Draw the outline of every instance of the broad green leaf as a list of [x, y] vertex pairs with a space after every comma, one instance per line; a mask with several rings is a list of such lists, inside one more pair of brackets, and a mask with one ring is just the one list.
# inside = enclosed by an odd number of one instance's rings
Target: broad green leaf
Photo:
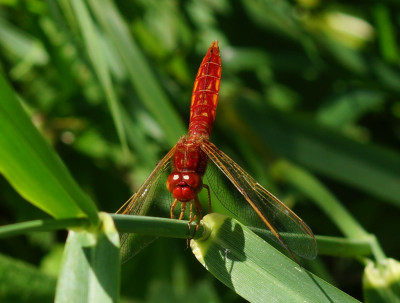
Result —
[[97, 211], [94, 205], [75, 182], [67, 169], [58, 156], [33, 125], [13, 91], [1, 73], [0, 75], [0, 91], [2, 96], [0, 100], [0, 171], [20, 194], [30, 202], [56, 218], [77, 217], [87, 215], [93, 223], [97, 223]]
[[105, 213], [101, 213], [101, 226], [99, 230], [85, 231], [70, 231], [65, 248], [62, 267], [57, 287], [55, 302], [59, 303], [66, 302], [118, 302], [120, 278], [119, 235], [115, 228], [112, 218]]
[[342, 302], [359, 302], [323, 280], [313, 275], [296, 263], [282, 254], [259, 237], [246, 227], [235, 220], [219, 214], [214, 213], [204, 217], [203, 222], [208, 229], [202, 238], [191, 241], [191, 248], [196, 257], [203, 266], [218, 279], [241, 296], [250, 302]]

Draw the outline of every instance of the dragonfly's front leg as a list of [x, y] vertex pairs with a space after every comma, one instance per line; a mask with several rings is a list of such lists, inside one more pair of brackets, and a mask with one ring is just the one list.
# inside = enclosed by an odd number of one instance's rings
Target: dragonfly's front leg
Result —
[[174, 209], [175, 209], [178, 202], [179, 202], [178, 199], [175, 199], [172, 205], [171, 206], [170, 211], [170, 215], [171, 219], [174, 219], [174, 213], [173, 215]]
[[188, 202], [182, 202], [181, 208], [181, 212], [179, 218], [179, 220], [182, 220], [183, 217], [186, 209], [186, 203]]

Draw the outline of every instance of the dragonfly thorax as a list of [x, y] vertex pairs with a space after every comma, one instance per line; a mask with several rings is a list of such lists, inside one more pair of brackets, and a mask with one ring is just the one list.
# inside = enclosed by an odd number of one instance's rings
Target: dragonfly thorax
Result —
[[167, 188], [172, 194], [174, 198], [182, 202], [187, 202], [193, 200], [195, 196], [199, 193], [203, 185], [201, 177], [197, 173], [193, 172], [172, 172], [169, 176], [167, 180]]
[[173, 162], [174, 170], [176, 172], [194, 172], [201, 177], [205, 174], [208, 159], [204, 152], [201, 149], [201, 144], [204, 138], [182, 137], [176, 146]]

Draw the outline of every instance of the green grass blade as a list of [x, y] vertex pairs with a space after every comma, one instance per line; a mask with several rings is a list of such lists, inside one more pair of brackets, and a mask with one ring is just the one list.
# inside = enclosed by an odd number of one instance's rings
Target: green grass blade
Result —
[[319, 255], [325, 255], [345, 257], [351, 257], [358, 258], [361, 256], [367, 256], [371, 255], [372, 251], [371, 246], [371, 241], [369, 238], [365, 239], [349, 239], [336, 237], [324, 236], [315, 236], [317, 241]]
[[119, 237], [112, 220], [107, 214], [103, 213], [101, 215], [102, 220], [101, 229], [97, 231], [90, 232], [86, 231], [70, 231], [65, 248], [61, 273], [58, 282], [55, 302], [59, 303], [64, 302], [118, 302], [120, 277]]
[[389, 7], [382, 3], [376, 3], [372, 9], [372, 13], [376, 23], [378, 32], [377, 36], [382, 57], [386, 60], [390, 62], [396, 63], [398, 61], [399, 55], [396, 39], [396, 29], [391, 19], [391, 13]]
[[83, 228], [89, 226], [89, 221], [85, 218], [74, 218], [70, 219], [46, 220], [35, 220], [31, 221], [12, 224], [8, 225], [0, 226], [0, 238], [5, 238], [23, 234], [25, 233], [39, 231], [46, 231], [66, 229], [74, 228], [78, 227]]
[[[382, 260], [386, 258], [384, 253], [376, 237], [363, 229], [363, 228], [353, 216], [327, 188], [316, 178], [306, 171], [286, 161], [279, 161], [274, 168], [276, 172], [297, 188], [308, 197], [325, 212], [326, 216], [332, 220], [341, 231], [345, 235], [349, 238], [359, 240], [364, 240], [369, 241], [370, 249], [376, 260]], [[324, 250], [329, 249], [329, 246], [322, 249]], [[353, 254], [357, 256], [356, 249]]]
[[[400, 203], [399, 170], [400, 172], [400, 155], [394, 151], [376, 146], [360, 143], [345, 137], [309, 119], [292, 114], [283, 114], [270, 108], [263, 110], [256, 108], [249, 102], [245, 102], [245, 106], [238, 109], [242, 117], [232, 117], [231, 122], [237, 132], [243, 134], [254, 133], [253, 144], [260, 149], [260, 141], [263, 148], [270, 150], [278, 155], [286, 157], [317, 172], [325, 175], [386, 200], [399, 207]], [[247, 121], [246, 125], [237, 121]]]
[[58, 156], [44, 139], [33, 125], [28, 116], [24, 111], [15, 94], [1, 73], [0, 75], [0, 92], [2, 96], [0, 100], [0, 171], [20, 194], [30, 202], [56, 218], [68, 218], [88, 215], [93, 224], [97, 222], [97, 211], [94, 205], [78, 186]]
[[314, 201], [336, 225], [341, 231], [345, 235], [350, 238], [357, 238], [361, 239], [370, 237], [369, 235], [351, 214], [323, 185], [323, 184], [310, 174], [304, 170], [286, 161], [279, 161], [274, 168], [275, 172], [292, 184], [302, 192], [306, 194], [310, 199]]
[[191, 248], [196, 257], [207, 269], [211, 273], [222, 282], [241, 296], [251, 302], [336, 302], [359, 302], [323, 280], [308, 272], [298, 264], [283, 255], [256, 235], [245, 226], [234, 220], [222, 215], [214, 213], [204, 217], [203, 222], [209, 229], [204, 238], [191, 241]]
[[90, 16], [86, 6], [81, 0], [73, 0], [71, 3], [79, 24], [84, 39], [85, 45], [87, 51], [93, 67], [104, 91], [117, 132], [122, 145], [125, 151], [128, 151], [127, 143], [122, 121], [121, 108], [116, 94], [113, 87], [109, 71], [105, 54], [100, 40], [101, 38]]
[[40, 40], [36, 39], [12, 24], [11, 24], [4, 19], [0, 18], [0, 44], [6, 49], [8, 54], [12, 54], [19, 59], [17, 63], [10, 72], [12, 77], [18, 79], [28, 71], [33, 65], [43, 65], [47, 63], [49, 59], [48, 55], [43, 48]]
[[159, 123], [161, 127], [165, 132], [168, 142], [172, 145], [176, 144], [177, 140], [185, 131], [181, 120], [171, 105], [162, 89], [157, 82], [144, 56], [130, 34], [124, 20], [110, 0], [94, 0], [89, 2], [94, 14], [106, 33], [114, 44], [115, 49], [117, 49], [121, 58], [128, 72], [130, 81], [135, 88], [144, 106], [146, 106]]

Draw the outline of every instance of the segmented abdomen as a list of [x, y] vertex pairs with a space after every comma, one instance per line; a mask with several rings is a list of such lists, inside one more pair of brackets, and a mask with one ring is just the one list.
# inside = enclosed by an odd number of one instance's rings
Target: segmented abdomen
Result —
[[221, 61], [219, 49], [217, 41], [214, 41], [211, 45], [200, 66], [198, 71], [194, 85], [191, 102], [191, 108], [189, 130], [189, 137], [196, 135], [208, 138], [210, 136], [215, 117], [218, 100], [221, 74]]

